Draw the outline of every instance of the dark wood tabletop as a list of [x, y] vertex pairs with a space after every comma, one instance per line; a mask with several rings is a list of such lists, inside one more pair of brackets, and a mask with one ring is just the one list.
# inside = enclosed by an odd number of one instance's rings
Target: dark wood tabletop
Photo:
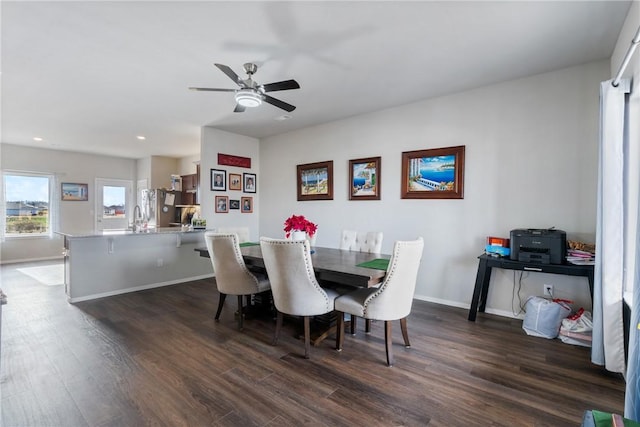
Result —
[[[318, 280], [332, 282], [355, 287], [366, 287], [375, 285], [382, 281], [386, 271], [382, 270], [356, 266], [358, 264], [380, 258], [389, 259], [391, 255], [381, 254], [375, 254], [362, 252], [342, 250], [334, 248], [314, 247], [311, 257], [315, 272]], [[240, 247], [245, 263], [249, 267], [264, 268], [264, 263], [259, 245]], [[194, 249], [204, 257], [210, 257], [205, 246]]]

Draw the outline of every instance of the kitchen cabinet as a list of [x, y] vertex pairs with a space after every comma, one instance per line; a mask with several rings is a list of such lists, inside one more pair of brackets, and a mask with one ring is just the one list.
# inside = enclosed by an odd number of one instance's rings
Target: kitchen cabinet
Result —
[[196, 174], [182, 175], [182, 194], [181, 196], [182, 204], [189, 205], [195, 205], [199, 204], [200, 176], [200, 167], [201, 166], [197, 165], [197, 170]]

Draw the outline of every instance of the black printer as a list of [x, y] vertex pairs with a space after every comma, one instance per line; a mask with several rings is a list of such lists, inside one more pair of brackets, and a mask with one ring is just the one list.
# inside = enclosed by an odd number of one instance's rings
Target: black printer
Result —
[[566, 256], [566, 234], [563, 230], [549, 229], [516, 229], [510, 231], [510, 259], [525, 262], [535, 262], [543, 264], [563, 264]]

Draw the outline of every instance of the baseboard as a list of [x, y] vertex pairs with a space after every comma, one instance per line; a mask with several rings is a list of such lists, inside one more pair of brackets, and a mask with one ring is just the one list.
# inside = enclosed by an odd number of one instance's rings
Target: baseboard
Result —
[[30, 262], [46, 261], [55, 260], [60, 260], [60, 261], [64, 259], [64, 257], [60, 256], [52, 256], [52, 257], [30, 258], [22, 259], [4, 260], [0, 260], [0, 265], [5, 264], [23, 263]]
[[128, 293], [172, 285], [215, 277], [215, 274], [208, 274], [169, 281], [149, 284], [135, 287], [127, 288], [96, 294], [89, 295], [75, 298], [67, 298], [68, 303], [74, 303], [107, 297]]
[[[421, 295], [414, 295], [414, 299], [453, 307], [462, 308], [468, 310], [470, 309], [470, 304], [460, 302], [429, 297]], [[489, 314], [494, 314], [499, 316], [517, 319], [521, 319], [524, 318], [524, 315], [515, 315], [511, 311], [498, 310], [489, 308], [485, 308], [485, 312]]]

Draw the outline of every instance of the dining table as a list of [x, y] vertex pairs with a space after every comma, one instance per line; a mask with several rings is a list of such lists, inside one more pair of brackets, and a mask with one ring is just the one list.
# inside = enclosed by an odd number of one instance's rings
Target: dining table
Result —
[[[311, 258], [316, 278], [322, 286], [336, 286], [357, 288], [374, 286], [383, 281], [391, 255], [344, 250], [324, 247], [312, 247], [311, 252]], [[249, 242], [240, 243], [240, 250], [246, 266], [251, 270], [262, 272], [266, 272], [261, 249], [259, 243]], [[315, 347], [336, 330], [335, 313], [330, 313], [322, 316], [316, 316], [317, 320], [324, 325], [314, 332], [311, 342]], [[194, 249], [203, 257], [210, 257], [206, 247], [198, 247]]]
[[[383, 280], [390, 257], [390, 255], [353, 251], [324, 247], [313, 247], [311, 255], [312, 264], [318, 281], [353, 287], [366, 287], [375, 286]], [[249, 269], [265, 269], [260, 243], [248, 242], [240, 243], [240, 249], [245, 263]], [[194, 249], [204, 257], [210, 257], [206, 247], [198, 247]]]

